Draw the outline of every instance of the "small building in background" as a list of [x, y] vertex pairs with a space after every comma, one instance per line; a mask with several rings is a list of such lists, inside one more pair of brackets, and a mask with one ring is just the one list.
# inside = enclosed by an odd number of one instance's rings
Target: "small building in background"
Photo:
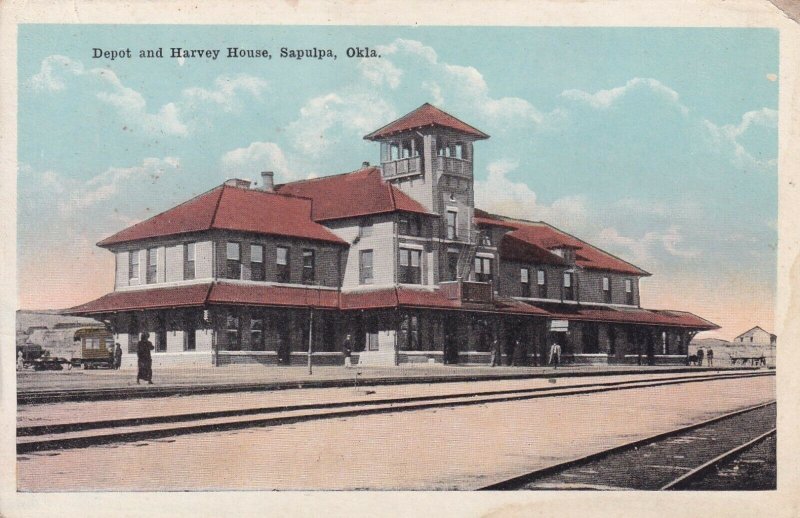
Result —
[[732, 341], [736, 344], [741, 344], [757, 346], [776, 346], [776, 335], [770, 333], [758, 326], [756, 326], [738, 336]]

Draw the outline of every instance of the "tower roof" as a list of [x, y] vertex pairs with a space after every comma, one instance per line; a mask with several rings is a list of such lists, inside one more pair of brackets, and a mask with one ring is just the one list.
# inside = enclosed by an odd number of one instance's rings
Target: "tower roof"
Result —
[[439, 109], [428, 103], [426, 103], [415, 110], [371, 133], [365, 136], [364, 139], [369, 140], [378, 140], [385, 137], [402, 132], [429, 126], [437, 126], [451, 129], [468, 135], [476, 139], [488, 139], [489, 135], [467, 124], [453, 116]]

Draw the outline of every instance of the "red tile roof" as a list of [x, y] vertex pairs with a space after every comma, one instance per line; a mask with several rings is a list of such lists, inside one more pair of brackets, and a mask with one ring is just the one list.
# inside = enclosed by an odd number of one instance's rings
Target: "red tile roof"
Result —
[[168, 287], [112, 292], [90, 302], [70, 308], [63, 313], [78, 315], [179, 307], [198, 307], [211, 304], [298, 307], [313, 307], [335, 309], [339, 304], [339, 294], [337, 290], [321, 290], [309, 287], [294, 287], [216, 282], [174, 287]]
[[338, 290], [326, 290], [307, 287], [296, 287], [261, 285], [230, 283], [214, 283], [207, 300], [209, 304], [250, 305], [261, 306], [310, 307], [333, 309], [338, 308], [339, 302], [339, 295]]
[[311, 219], [312, 200], [251, 189], [222, 185], [175, 207], [121, 231], [99, 242], [98, 247], [145, 239], [177, 235], [213, 229], [222, 229], [249, 232], [260, 234], [287, 236], [343, 244], [347, 244], [329, 230]]
[[315, 221], [324, 221], [400, 211], [424, 214], [431, 214], [426, 208], [396, 187], [382, 180], [380, 168], [374, 167], [367, 167], [350, 173], [322, 177], [279, 185], [276, 189], [278, 193], [305, 197], [313, 200], [312, 217]]
[[[514, 230], [504, 235], [500, 245], [501, 257], [506, 258], [503, 254], [504, 249], [510, 254], [509, 259], [516, 260], [524, 260], [525, 253], [531, 253], [530, 260], [534, 262], [541, 257], [547, 258], [554, 253], [548, 251], [558, 248], [572, 248], [576, 250], [576, 265], [587, 269], [602, 270], [640, 276], [648, 276], [652, 274], [642, 269], [546, 223], [542, 222], [533, 222], [509, 218], [491, 214], [476, 209], [476, 223], [486, 226], [503, 226]], [[520, 242], [527, 244], [527, 249]], [[504, 244], [508, 239], [508, 245]]]
[[478, 139], [484, 139], [489, 138], [489, 135], [469, 125], [449, 114], [435, 107], [427, 102], [415, 110], [371, 133], [365, 136], [364, 139], [371, 140], [377, 140], [398, 133], [428, 126], [438, 126], [452, 129], [466, 134]]
[[92, 301], [68, 309], [63, 313], [77, 315], [83, 315], [132, 310], [157, 309], [177, 307], [184, 307], [201, 306], [206, 302], [211, 285], [209, 283], [175, 287], [112, 292]]
[[675, 327], [698, 330], [708, 330], [719, 329], [719, 326], [707, 320], [688, 312], [669, 310], [656, 310], [640, 308], [592, 307], [565, 304], [531, 303], [538, 308], [546, 310], [555, 319], [633, 324]]
[[483, 312], [546, 316], [548, 312], [516, 300], [496, 297], [492, 305], [474, 304], [466, 304], [456, 299], [449, 299], [439, 290], [423, 290], [401, 287], [371, 291], [361, 292], [341, 293], [340, 309], [374, 309], [404, 307], [449, 310], [459, 310]]

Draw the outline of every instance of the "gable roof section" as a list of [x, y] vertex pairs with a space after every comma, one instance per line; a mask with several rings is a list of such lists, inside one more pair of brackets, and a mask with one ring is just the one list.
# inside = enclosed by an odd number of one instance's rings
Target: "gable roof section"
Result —
[[757, 330], [759, 330], [769, 335], [770, 336], [776, 336], [771, 333], [770, 333], [759, 326], [754, 326], [754, 327], [735, 337], [734, 340], [748, 335], [753, 332]]
[[384, 126], [365, 136], [364, 139], [369, 140], [377, 140], [398, 133], [429, 126], [438, 126], [448, 128], [471, 136], [477, 139], [485, 139], [490, 137], [483, 132], [428, 103], [426, 103], [415, 110]]
[[276, 192], [313, 199], [312, 218], [316, 221], [324, 221], [400, 211], [424, 214], [431, 214], [426, 208], [396, 187], [382, 180], [380, 168], [374, 167], [367, 167], [350, 173], [323, 177], [284, 184], [276, 187]]
[[[504, 235], [500, 245], [501, 257], [514, 260], [535, 261], [543, 260], [554, 254], [549, 251], [558, 248], [571, 248], [576, 250], [576, 264], [582, 268], [608, 271], [640, 276], [648, 276], [652, 274], [642, 269], [546, 223], [507, 218], [476, 209], [476, 223], [486, 226], [504, 226], [512, 231]], [[554, 261], [549, 264], [559, 264]]]
[[311, 200], [251, 189], [222, 185], [164, 212], [125, 229], [99, 242], [97, 246], [106, 246], [145, 239], [170, 236], [214, 229], [221, 229], [300, 238], [342, 244], [347, 244], [329, 230], [311, 219]]

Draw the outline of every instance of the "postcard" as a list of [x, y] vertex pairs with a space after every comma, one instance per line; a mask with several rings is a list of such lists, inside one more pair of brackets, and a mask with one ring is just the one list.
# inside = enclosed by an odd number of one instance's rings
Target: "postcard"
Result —
[[796, 381], [783, 377], [796, 355], [796, 250], [797, 24], [770, 2], [697, 3], [659, 2], [658, 17], [642, 5], [601, 3], [419, 3], [414, 14], [390, 2], [293, 2], [265, 5], [159, 3], [20, 5], [5, 8], [3, 50], [5, 249], [12, 267], [4, 276], [3, 350], [4, 422], [3, 516], [49, 516], [57, 506], [74, 515], [432, 515], [460, 516], [756, 514], [792, 515], [798, 478], [792, 465]]

